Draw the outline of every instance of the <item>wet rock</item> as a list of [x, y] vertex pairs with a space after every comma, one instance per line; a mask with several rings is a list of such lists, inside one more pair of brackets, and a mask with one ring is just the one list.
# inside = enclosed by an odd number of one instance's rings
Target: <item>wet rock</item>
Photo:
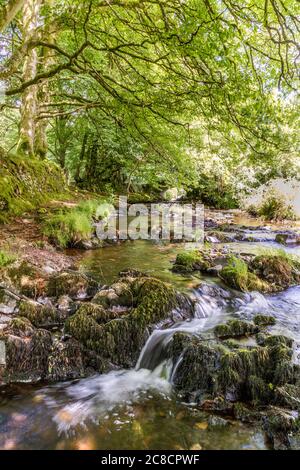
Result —
[[82, 347], [78, 341], [71, 339], [65, 342], [59, 341], [55, 341], [48, 359], [47, 368], [47, 379], [53, 381], [69, 380], [84, 377], [86, 374], [86, 370], [84, 366], [83, 352]]
[[227, 420], [218, 416], [209, 416], [208, 421], [208, 428], [209, 430], [213, 430], [216, 428], [222, 428], [226, 427], [230, 425], [230, 422]]
[[212, 266], [212, 267], [207, 269], [207, 273], [213, 276], [218, 277], [220, 274], [223, 268], [223, 266], [221, 265], [214, 265], [216, 266]]
[[261, 315], [256, 315], [253, 319], [254, 324], [261, 327], [268, 326], [272, 326], [276, 324], [276, 320], [274, 317], [260, 314]]
[[129, 312], [118, 319], [114, 319], [104, 324], [98, 324], [93, 316], [79, 311], [67, 320], [65, 327], [66, 331], [79, 341], [88, 349], [96, 352], [104, 358], [109, 360], [114, 364], [125, 367], [131, 366], [135, 363], [149, 333], [157, 323], [168, 318], [171, 312], [176, 306], [176, 291], [170, 286], [154, 278], [144, 278], [138, 277], [131, 286], [132, 292], [136, 299], [136, 307]]
[[[45, 378], [47, 374], [48, 358], [52, 348], [52, 338], [50, 332], [42, 329], [37, 329], [31, 328], [27, 319], [19, 319], [18, 324], [14, 323], [8, 331], [2, 332], [1, 339], [5, 343], [6, 355], [6, 363], [0, 372], [0, 384], [20, 382], [36, 382]], [[16, 330], [20, 330], [20, 336], [15, 336]]]
[[133, 304], [133, 294], [131, 288], [131, 283], [128, 278], [124, 278], [124, 280], [113, 284], [107, 289], [103, 289], [99, 291], [93, 299], [94, 303], [101, 305], [106, 308], [110, 308], [112, 307], [121, 305], [122, 306], [131, 307]]
[[188, 251], [180, 253], [177, 255], [175, 263], [172, 269], [173, 272], [187, 273], [192, 272], [196, 270], [203, 271], [207, 270], [210, 266], [208, 262], [204, 259], [200, 252], [195, 250], [196, 251]]
[[252, 271], [260, 278], [264, 281], [268, 282], [272, 287], [273, 291], [284, 289], [293, 285], [300, 283], [300, 274], [298, 262], [294, 262], [290, 259], [281, 255], [261, 255], [263, 256], [258, 256], [253, 259], [249, 266]]
[[275, 395], [275, 401], [280, 405], [291, 409], [300, 411], [300, 386], [295, 385], [291, 384], [286, 384], [284, 385], [276, 388]]
[[262, 420], [264, 429], [269, 440], [274, 450], [285, 450], [291, 448], [290, 433], [297, 432], [299, 428], [298, 415], [297, 413], [283, 409], [275, 407], [270, 407], [265, 415]]
[[71, 272], [63, 272], [56, 275], [50, 278], [48, 283], [47, 290], [47, 294], [51, 297], [59, 297], [63, 295], [67, 295], [73, 300], [81, 300], [93, 297], [96, 293], [98, 289], [98, 283], [92, 279], [80, 273], [69, 271]]
[[276, 386], [288, 383], [294, 383], [299, 373], [292, 363], [292, 349], [287, 346], [284, 338], [280, 343], [280, 336], [276, 342], [261, 346], [246, 346], [242, 344], [235, 349], [229, 348], [225, 341], [192, 337], [184, 333], [176, 333], [173, 338], [170, 355], [176, 365], [174, 369], [172, 378], [175, 388], [188, 398], [200, 402], [204, 399], [213, 399], [217, 396], [224, 396], [226, 400], [251, 402], [263, 404], [274, 403]]
[[62, 312], [67, 316], [71, 314], [75, 313], [78, 307], [78, 304], [71, 299], [68, 295], [63, 295], [59, 297], [56, 304], [57, 309]]
[[242, 337], [257, 334], [258, 330], [257, 326], [249, 322], [233, 319], [235, 320], [230, 320], [225, 324], [221, 324], [217, 325], [214, 329], [214, 334], [218, 337], [222, 339], [238, 337]]
[[300, 243], [300, 235], [298, 234], [284, 233], [280, 233], [276, 235], [275, 240], [278, 244], [279, 243], [283, 245], [287, 245], [298, 244]]

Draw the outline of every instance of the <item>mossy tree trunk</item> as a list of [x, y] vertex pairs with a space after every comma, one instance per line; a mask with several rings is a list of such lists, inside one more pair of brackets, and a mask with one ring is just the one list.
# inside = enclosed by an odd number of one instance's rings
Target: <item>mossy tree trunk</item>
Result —
[[[37, 49], [31, 45], [31, 41], [36, 37], [38, 25], [39, 12], [42, 1], [40, 0], [25, 0], [23, 8], [22, 25], [23, 41], [26, 53], [25, 53], [23, 69], [23, 81], [27, 82], [33, 79], [37, 75], [38, 57]], [[22, 95], [20, 130], [18, 146], [18, 150], [30, 155], [34, 153], [35, 130], [37, 109], [37, 85], [35, 84], [26, 88]]]

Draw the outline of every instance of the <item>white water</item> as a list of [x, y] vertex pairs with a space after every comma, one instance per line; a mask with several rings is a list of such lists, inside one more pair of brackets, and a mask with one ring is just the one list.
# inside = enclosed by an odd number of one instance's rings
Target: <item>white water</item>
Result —
[[[89, 421], [95, 422], [106, 419], [107, 412], [112, 410], [116, 405], [124, 403], [129, 404], [136, 400], [146, 392], [153, 390], [165, 396], [171, 393], [171, 372], [173, 368], [172, 361], [167, 359], [165, 354], [173, 335], [177, 332], [186, 332], [192, 334], [202, 333], [216, 324], [221, 313], [217, 298], [212, 298], [207, 295], [200, 295], [195, 292], [197, 300], [194, 319], [178, 323], [171, 328], [154, 330], [142, 350], [136, 366], [133, 370], [112, 371], [107, 374], [99, 375], [86, 379], [81, 380], [73, 385], [68, 384], [65, 388], [66, 400], [66, 405], [57, 402], [55, 394], [47, 394], [45, 400], [48, 406], [52, 408], [59, 407], [59, 411], [53, 416], [59, 432], [67, 432], [79, 425], [83, 425]], [[51, 387], [54, 392], [56, 387]]]
[[[140, 355], [135, 368], [131, 370], [113, 371], [107, 374], [99, 375], [63, 386], [65, 398], [59, 403], [55, 397], [55, 386], [50, 388], [54, 393], [47, 393], [46, 404], [57, 411], [53, 418], [60, 432], [68, 432], [79, 425], [84, 426], [88, 421], [98, 422], [107, 419], [107, 414], [120, 404], [129, 405], [140, 398], [152, 392], [158, 393], [166, 397], [170, 395], [172, 390], [172, 377], [180, 361], [175, 365], [168, 357], [168, 348], [175, 332], [184, 332], [195, 335], [208, 333], [214, 326], [229, 316], [230, 310], [237, 317], [251, 320], [255, 314], [262, 313], [275, 315], [277, 323], [273, 329], [274, 333], [287, 334], [300, 342], [299, 322], [300, 318], [300, 287], [291, 288], [280, 294], [269, 296], [265, 296], [257, 292], [247, 293], [234, 298], [227, 292], [215, 285], [205, 285], [193, 293], [196, 299], [195, 318], [177, 323], [169, 329], [155, 329], [148, 339]], [[299, 351], [296, 342], [295, 353], [295, 360]]]

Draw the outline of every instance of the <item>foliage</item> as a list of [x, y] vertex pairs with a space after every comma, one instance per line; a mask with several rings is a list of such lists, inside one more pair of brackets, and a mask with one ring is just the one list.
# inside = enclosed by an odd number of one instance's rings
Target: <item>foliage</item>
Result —
[[288, 219], [289, 220], [296, 220], [296, 215], [291, 205], [288, 204], [283, 196], [278, 195], [280, 194], [271, 193], [267, 198], [262, 204], [258, 211], [258, 215], [262, 217], [267, 220], [279, 221]]
[[[6, 95], [1, 106], [0, 130], [6, 151], [14, 147], [29, 121], [34, 130], [26, 135], [40, 154], [60, 164], [70, 179], [81, 187], [104, 193], [118, 192], [159, 194], [170, 187], [182, 187], [207, 204], [219, 207], [237, 207], [241, 193], [250, 185], [258, 185], [279, 174], [285, 176], [294, 171], [299, 152], [298, 124], [299, 120], [298, 103], [296, 96], [299, 25], [296, 0], [281, 2], [217, 0], [187, 0], [101, 1], [65, 0], [41, 2], [30, 18], [32, 28], [25, 28], [29, 0], [24, 0], [24, 11], [16, 11], [9, 21], [3, 20], [4, 33], [1, 39], [0, 69]], [[7, 18], [6, 6], [0, 13], [0, 17]], [[24, 64], [31, 73], [26, 77]], [[28, 105], [28, 96], [31, 101], [30, 113]]]
[[8, 154], [0, 149], [0, 222], [2, 222], [12, 215], [20, 215], [24, 212], [37, 207], [62, 193], [65, 189], [65, 181], [61, 169], [56, 165], [46, 161], [42, 161], [33, 157], [30, 160], [23, 155], [14, 155]]
[[1, 250], [0, 251], [0, 268], [5, 267], [14, 262], [16, 258], [12, 255], [5, 252]]
[[61, 248], [75, 246], [80, 242], [91, 238], [95, 230], [93, 225], [96, 217], [100, 218], [100, 213], [103, 206], [106, 207], [102, 215], [107, 214], [107, 207], [103, 200], [89, 200], [80, 202], [75, 208], [62, 210], [54, 214], [47, 217], [43, 224], [43, 233]]

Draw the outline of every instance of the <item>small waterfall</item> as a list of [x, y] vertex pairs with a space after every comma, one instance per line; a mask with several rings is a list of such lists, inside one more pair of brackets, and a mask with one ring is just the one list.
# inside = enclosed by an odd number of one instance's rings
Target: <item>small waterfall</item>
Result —
[[[173, 336], [177, 332], [184, 332], [192, 334], [197, 334], [211, 328], [212, 323], [210, 322], [217, 323], [218, 313], [220, 314], [221, 310], [218, 304], [218, 298], [199, 293], [198, 291], [194, 291], [195, 303], [195, 318], [177, 323], [169, 329], [160, 329], [154, 330], [144, 346], [137, 362], [135, 370], [146, 369], [153, 371], [156, 370], [157, 366], [168, 359], [168, 349]], [[173, 367], [172, 362], [169, 363], [170, 367]]]
[[[53, 417], [60, 432], [68, 432], [78, 425], [85, 425], [87, 420], [96, 421], [102, 418], [118, 404], [129, 404], [133, 401], [138, 400], [147, 390], [156, 391], [164, 395], [168, 395], [172, 388], [172, 377], [181, 360], [180, 357], [175, 365], [168, 354], [173, 335], [177, 332], [186, 332], [190, 334], [199, 334], [211, 328], [213, 324], [216, 324], [223, 310], [221, 306], [223, 303], [218, 295], [212, 296], [202, 293], [201, 289], [193, 293], [193, 301], [196, 302], [195, 318], [179, 322], [170, 328], [154, 330], [144, 346], [136, 365], [135, 369], [129, 370], [114, 371], [82, 380], [76, 383], [65, 385], [64, 391], [66, 398], [64, 403], [58, 403], [56, 397], [56, 386], [50, 388], [47, 399], [47, 406], [60, 410]], [[67, 416], [69, 420], [62, 419]]]

